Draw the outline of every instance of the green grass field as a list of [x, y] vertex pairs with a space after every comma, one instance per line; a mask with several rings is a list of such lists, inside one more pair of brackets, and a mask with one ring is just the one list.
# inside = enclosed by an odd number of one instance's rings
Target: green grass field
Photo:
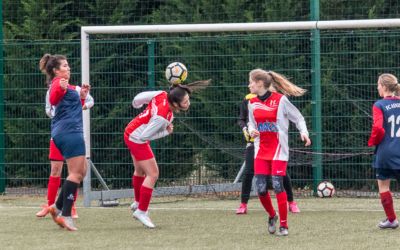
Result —
[[[188, 199], [162, 201], [156, 198], [151, 206], [150, 216], [157, 227], [153, 230], [147, 229], [132, 218], [128, 208], [128, 201], [118, 207], [110, 208], [93, 207], [89, 208], [78, 207], [79, 217], [76, 223], [80, 231], [70, 232], [61, 229], [53, 223], [50, 217], [39, 219], [35, 217], [43, 198], [1, 196], [0, 201], [0, 249], [164, 249], [316, 249], [320, 250], [333, 249], [400, 249], [400, 230], [380, 230], [375, 226], [384, 214], [378, 199], [338, 198], [328, 199], [306, 198], [297, 200], [302, 211], [298, 215], [289, 214], [289, 236], [284, 238], [268, 234], [266, 226], [266, 215], [256, 198], [249, 201], [249, 215], [236, 216], [234, 211], [238, 204], [238, 200]], [[399, 199], [395, 199], [395, 209], [400, 207]]]

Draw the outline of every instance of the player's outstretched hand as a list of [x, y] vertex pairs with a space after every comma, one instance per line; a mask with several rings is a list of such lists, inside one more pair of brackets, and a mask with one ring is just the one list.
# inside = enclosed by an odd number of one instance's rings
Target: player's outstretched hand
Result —
[[83, 83], [80, 91], [80, 98], [82, 99], [86, 99], [87, 96], [90, 90], [91, 86], [89, 84], [85, 83]]
[[171, 134], [173, 133], [173, 124], [172, 123], [168, 125], [166, 129], [167, 129], [168, 133]]
[[64, 78], [61, 78], [60, 81], [60, 87], [64, 90], [66, 90], [68, 86], [68, 80]]
[[91, 87], [92, 86], [88, 83], [82, 83], [82, 89], [87, 89], [87, 91], [90, 91]]
[[309, 146], [311, 145], [311, 141], [308, 135], [306, 134], [301, 134], [301, 139], [304, 143], [305, 141], [305, 146]]

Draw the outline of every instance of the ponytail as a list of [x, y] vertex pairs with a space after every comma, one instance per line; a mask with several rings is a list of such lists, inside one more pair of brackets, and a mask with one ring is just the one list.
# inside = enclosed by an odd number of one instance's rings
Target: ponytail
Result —
[[51, 57], [51, 55], [47, 53], [40, 59], [39, 64], [39, 68], [42, 73], [46, 75], [46, 84], [48, 88], [51, 82], [50, 75], [47, 73], [46, 66], [48, 62]]
[[395, 95], [399, 97], [400, 97], [400, 84], [398, 83], [397, 83], [395, 91]]
[[186, 85], [190, 90], [192, 92], [196, 92], [200, 90], [202, 90], [206, 88], [210, 85], [211, 81], [211, 79], [207, 79], [209, 80], [201, 80], [186, 84]]
[[256, 82], [258, 81], [262, 81], [265, 88], [270, 91], [273, 91], [273, 87], [275, 89], [281, 93], [288, 96], [301, 96], [307, 91], [297, 86], [291, 82], [285, 77], [284, 76], [273, 71], [266, 71], [258, 68], [251, 71], [249, 74], [250, 79]]
[[175, 84], [170, 87], [169, 92], [167, 98], [169, 103], [171, 104], [175, 103], [179, 105], [180, 107], [180, 103], [183, 101], [185, 96], [188, 95], [190, 96], [192, 93], [206, 88], [211, 82], [211, 79], [207, 80], [203, 80], [197, 81], [187, 84]]
[[305, 94], [306, 93], [305, 89], [299, 87], [291, 82], [284, 76], [273, 71], [271, 71], [267, 72], [271, 75], [273, 84], [272, 82], [273, 87], [277, 89], [278, 91], [287, 96], [301, 96]]
[[40, 59], [39, 66], [39, 68], [42, 73], [46, 74], [46, 67], [47, 63], [51, 57], [51, 55], [47, 53]]

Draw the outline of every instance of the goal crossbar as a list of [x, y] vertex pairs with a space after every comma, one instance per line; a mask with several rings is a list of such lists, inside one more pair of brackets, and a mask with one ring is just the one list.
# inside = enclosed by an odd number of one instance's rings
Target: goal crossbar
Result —
[[228, 32], [251, 31], [301, 30], [322, 29], [341, 29], [364, 28], [379, 28], [400, 27], [400, 19], [368, 19], [366, 20], [344, 20], [322, 21], [310, 21], [288, 22], [271, 22], [249, 23], [229, 23], [207, 24], [180, 24], [158, 25], [125, 25], [117, 26], [83, 26], [80, 32], [87, 34], [116, 34], [161, 33], [175, 33], [198, 32]]

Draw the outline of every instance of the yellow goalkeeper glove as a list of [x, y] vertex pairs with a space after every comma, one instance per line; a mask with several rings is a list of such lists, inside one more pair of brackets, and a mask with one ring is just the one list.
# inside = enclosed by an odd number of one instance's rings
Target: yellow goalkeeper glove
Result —
[[243, 132], [246, 142], [254, 142], [254, 138], [251, 137], [247, 128], [248, 127], [244, 127], [243, 130]]
[[250, 93], [246, 95], [245, 98], [247, 100], [249, 100], [257, 96], [258, 95]]

